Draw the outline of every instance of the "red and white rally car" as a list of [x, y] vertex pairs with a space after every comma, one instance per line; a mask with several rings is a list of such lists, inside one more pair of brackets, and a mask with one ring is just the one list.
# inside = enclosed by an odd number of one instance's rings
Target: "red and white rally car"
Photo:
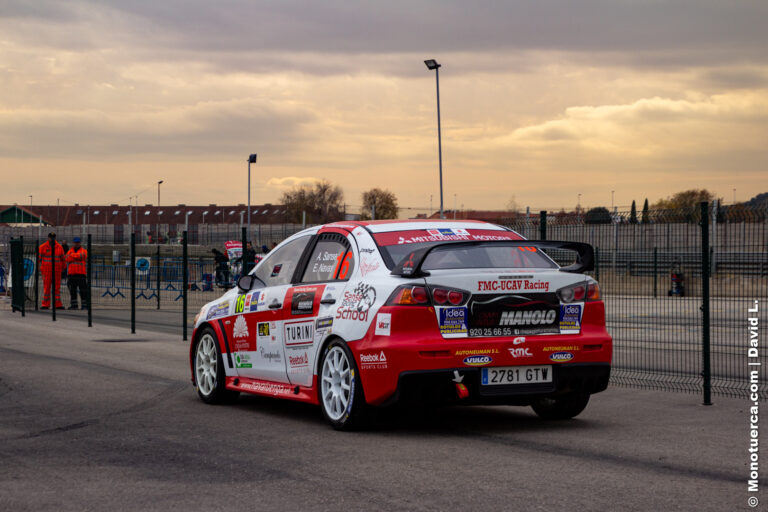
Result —
[[[237, 287], [200, 309], [190, 347], [191, 377], [203, 402], [213, 403], [231, 400], [240, 392], [285, 398], [319, 404], [326, 419], [337, 429], [347, 429], [357, 424], [368, 406], [382, 406], [409, 399], [477, 404], [531, 405], [539, 416], [549, 419], [571, 418], [583, 411], [591, 395], [608, 387], [613, 342], [605, 327], [605, 311], [597, 282], [582, 273], [593, 268], [592, 246], [580, 243], [525, 240], [512, 230], [480, 221], [401, 221], [339, 222], [307, 229], [288, 238], [265, 257], [249, 275], [241, 277]], [[574, 264], [562, 268], [545, 252], [575, 255]]]

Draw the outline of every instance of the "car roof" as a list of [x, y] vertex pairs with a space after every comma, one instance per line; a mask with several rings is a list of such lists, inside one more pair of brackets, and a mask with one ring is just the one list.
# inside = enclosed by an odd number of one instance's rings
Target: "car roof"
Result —
[[357, 227], [362, 227], [373, 233], [379, 233], [399, 231], [422, 230], [440, 228], [465, 229], [480, 229], [489, 230], [508, 231], [508, 229], [497, 225], [481, 221], [467, 220], [455, 221], [457, 220], [441, 219], [428, 220], [420, 219], [394, 219], [392, 220], [360, 221], [347, 221], [337, 222], [325, 225], [324, 227], [332, 227], [346, 229], [351, 231]]

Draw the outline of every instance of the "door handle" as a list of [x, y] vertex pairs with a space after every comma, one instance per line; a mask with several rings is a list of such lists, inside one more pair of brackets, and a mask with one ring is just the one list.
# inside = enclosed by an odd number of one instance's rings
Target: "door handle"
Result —
[[282, 307], [282, 304], [275, 302], [274, 302], [267, 307], [270, 309], [278, 309]]
[[325, 298], [320, 301], [320, 304], [325, 305], [330, 305], [335, 304], [336, 300], [337, 299], [331, 298]]

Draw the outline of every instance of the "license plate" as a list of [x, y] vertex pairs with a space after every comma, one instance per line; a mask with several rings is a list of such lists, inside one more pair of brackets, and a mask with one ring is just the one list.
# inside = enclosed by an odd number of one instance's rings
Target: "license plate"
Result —
[[488, 367], [482, 368], [481, 381], [481, 385], [499, 385], [522, 384], [547, 383], [552, 382], [552, 365], [540, 365], [537, 366]]

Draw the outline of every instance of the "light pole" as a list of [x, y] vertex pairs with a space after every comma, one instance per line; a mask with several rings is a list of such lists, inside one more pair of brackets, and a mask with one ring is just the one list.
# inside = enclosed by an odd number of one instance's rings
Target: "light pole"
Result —
[[247, 217], [247, 230], [248, 236], [246, 238], [250, 240], [251, 232], [251, 200], [250, 202], [251, 195], [251, 163], [255, 164], [257, 160], [257, 154], [249, 154], [248, 163], [248, 194]]
[[32, 207], [33, 201], [33, 196], [31, 195], [29, 195], [30, 199], [30, 207]]
[[615, 190], [612, 190], [611, 193], [612, 198], [611, 201], [611, 207], [613, 210], [614, 204], [614, 194]]
[[158, 191], [157, 189], [158, 194], [157, 205], [157, 217], [156, 236], [156, 240], [159, 245], [160, 234], [160, 230], [159, 226], [160, 222], [160, 186], [163, 182], [165, 180], [159, 180], [157, 183]]
[[438, 69], [442, 66], [433, 59], [429, 59], [424, 61], [425, 64], [429, 70], [434, 70], [436, 78], [437, 106], [438, 132], [439, 163], [440, 198], [440, 218], [444, 219], [443, 200], [442, 166], [441, 137], [440, 108], [439, 89], [439, 74]]
[[580, 210], [580, 199], [582, 194], [580, 193], [578, 193], [577, 202], [577, 214]]
[[[189, 215], [193, 213], [192, 211], [187, 211], [185, 215], [185, 231], [189, 232], [188, 231], [188, 221]], [[189, 235], [190, 234], [186, 235], [189, 236]]]

